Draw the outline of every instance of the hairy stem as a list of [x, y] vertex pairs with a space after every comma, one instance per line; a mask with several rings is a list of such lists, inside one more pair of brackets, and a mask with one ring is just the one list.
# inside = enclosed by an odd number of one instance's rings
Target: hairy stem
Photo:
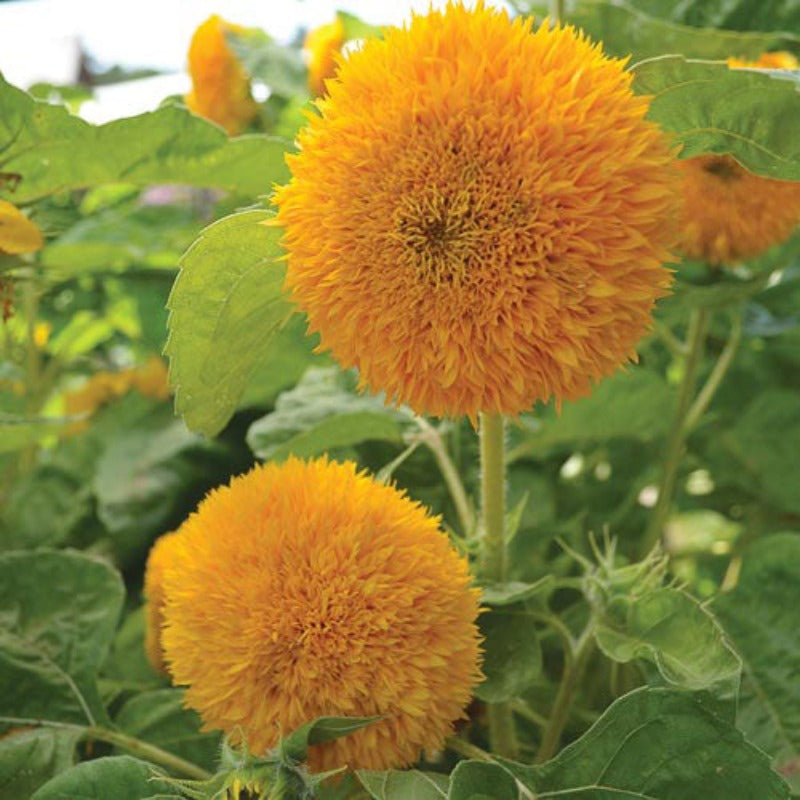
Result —
[[[507, 563], [505, 528], [505, 421], [502, 415], [490, 414], [480, 414], [481, 496], [482, 522], [481, 575], [486, 581], [500, 583], [506, 581]], [[488, 709], [490, 742], [493, 751], [508, 758], [515, 758], [518, 751], [513, 713], [509, 702], [489, 704]]]
[[686, 358], [683, 375], [678, 390], [678, 399], [663, 462], [662, 474], [658, 490], [658, 496], [646, 530], [643, 542], [643, 552], [650, 552], [661, 537], [673, 498], [678, 473], [688, 431], [686, 422], [694, 395], [698, 371], [702, 358], [706, 335], [710, 318], [709, 309], [697, 308], [692, 311], [689, 323]]
[[574, 647], [565, 651], [565, 661], [561, 681], [547, 724], [544, 729], [541, 743], [535, 762], [541, 763], [553, 757], [558, 751], [562, 735], [584, 670], [593, 650], [594, 636], [591, 621]]
[[465, 758], [483, 761], [493, 761], [492, 756], [481, 748], [458, 736], [450, 736], [445, 743], [447, 748], [452, 751]]
[[186, 760], [142, 740], [106, 728], [93, 726], [85, 729], [85, 737], [105, 742], [125, 750], [132, 754], [164, 767], [171, 771], [190, 778], [201, 780], [205, 780], [212, 777], [211, 773], [193, 763]]

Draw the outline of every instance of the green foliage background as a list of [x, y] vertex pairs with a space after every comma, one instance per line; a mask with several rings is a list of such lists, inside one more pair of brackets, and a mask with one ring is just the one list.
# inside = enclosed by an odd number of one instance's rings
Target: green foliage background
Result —
[[[173, 102], [152, 113], [95, 127], [0, 80], [0, 196], [22, 207], [46, 234], [46, 247], [33, 257], [0, 256], [0, 279], [11, 286], [16, 314], [2, 326], [0, 369], [0, 798], [141, 800], [225, 792], [225, 776], [244, 765], [181, 704], [182, 693], [153, 671], [143, 656], [142, 572], [147, 552], [157, 537], [179, 525], [207, 490], [260, 460], [322, 454], [353, 459], [441, 514], [458, 547], [477, 552], [478, 445], [467, 422], [425, 420], [356, 391], [356, 379], [316, 351], [301, 315], [284, 298], [279, 229], [270, 226], [269, 189], [289, 176], [284, 159], [308, 102], [301, 56], [260, 33], [233, 42], [252, 75], [274, 90], [252, 132], [235, 139]], [[562, 409], [538, 407], [510, 428], [508, 473], [511, 574], [507, 584], [484, 586], [485, 680], [451, 749], [410, 771], [364, 772], [335, 786], [315, 784], [295, 768], [309, 744], [370, 721], [322, 721], [296, 733], [277, 754], [246, 764], [288, 797], [372, 797], [380, 800], [512, 798], [770, 800], [800, 796], [800, 389], [800, 235], [750, 263], [713, 272], [696, 263], [679, 264], [674, 294], [658, 306], [656, 332], [640, 344], [640, 363], [600, 384], [592, 396]], [[800, 54], [800, 6], [791, 0], [572, 1], [565, 16], [630, 63], [636, 91], [654, 96], [650, 115], [683, 145], [682, 156], [729, 152], [754, 173], [800, 181], [800, 73], [727, 69], [723, 59], [782, 48]], [[666, 527], [665, 556], [654, 555], [646, 532], [687, 360], [684, 346], [690, 315], [700, 308], [710, 321], [698, 375], [701, 387], [724, 357], [729, 366], [711, 402], [689, 430]], [[75, 434], [63, 410], [64, 396], [87, 376], [137, 363], [163, 352], [168, 356], [175, 404], [131, 393], [106, 404]], [[520, 758], [483, 760], [488, 745], [484, 703], [510, 702], [519, 728]], [[572, 693], [559, 740], [546, 747], [548, 725], [565, 684]], [[452, 463], [465, 482], [466, 502], [459, 502], [440, 469]], [[541, 17], [547, 10], [520, 0], [516, 11]], [[175, 782], [221, 769], [209, 784]], [[352, 17], [343, 17], [355, 37], [371, 33]], [[43, 343], [35, 325], [50, 329]]]

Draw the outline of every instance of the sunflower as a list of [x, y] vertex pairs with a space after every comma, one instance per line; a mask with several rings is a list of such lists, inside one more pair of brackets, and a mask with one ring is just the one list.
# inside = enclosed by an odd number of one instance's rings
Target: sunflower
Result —
[[[683, 176], [684, 204], [680, 249], [688, 256], [716, 266], [754, 257], [788, 238], [800, 221], [800, 183], [761, 177], [748, 172], [730, 155], [705, 155], [679, 162]], [[755, 62], [731, 57], [727, 63], [732, 68], [794, 69], [799, 65], [794, 56], [785, 52], [763, 53]]]
[[249, 78], [225, 39], [225, 33], [241, 31], [241, 27], [230, 24], [217, 15], [213, 15], [196, 29], [190, 45], [188, 57], [192, 89], [185, 99], [188, 107], [196, 113], [222, 126], [231, 136], [239, 133], [258, 114], [258, 107], [251, 96]]
[[459, 4], [413, 18], [408, 28], [387, 31], [384, 40], [371, 40], [344, 60], [318, 107], [320, 112], [299, 135], [301, 153], [289, 157], [293, 180], [275, 193], [288, 258], [287, 287], [327, 349], [346, 367], [357, 367], [362, 383], [424, 414], [476, 416], [479, 411], [518, 414], [538, 400], [576, 398], [589, 392], [591, 384], [635, 356], [634, 345], [648, 327], [654, 302], [670, 286], [669, 249], [677, 182], [671, 146], [657, 127], [644, 118], [649, 102], [631, 92], [631, 75], [573, 28], [543, 25], [533, 33], [530, 20], [514, 19], [479, 2], [471, 11]]
[[202, 715], [207, 729], [220, 728], [261, 755], [285, 733], [320, 716], [381, 716], [381, 721], [337, 741], [311, 747], [308, 760], [315, 770], [341, 767], [381, 769], [413, 763], [422, 749], [439, 748], [468, 703], [479, 673], [478, 601], [465, 560], [456, 554], [434, 518], [400, 492], [357, 473], [355, 464], [291, 459], [284, 464], [259, 466], [209, 494], [164, 551], [168, 559], [162, 572], [165, 602], [162, 640], [168, 668], [176, 684], [187, 686], [186, 703]]
[[313, 96], [318, 97], [325, 93], [325, 81], [335, 75], [337, 67], [337, 58], [345, 41], [345, 30], [341, 19], [337, 16], [334, 22], [312, 29], [306, 36], [303, 47], [307, 54], [308, 62], [308, 79], [309, 89]]
[[29, 220], [16, 206], [6, 200], [0, 200], [0, 254], [17, 255], [36, 252], [44, 246], [44, 240], [41, 232], [37, 225]]
[[164, 594], [163, 585], [163, 575], [165, 566], [170, 560], [171, 550], [175, 545], [177, 532], [170, 532], [159, 537], [151, 549], [147, 561], [144, 578], [145, 614], [146, 621], [145, 640], [145, 651], [149, 662], [155, 671], [167, 673], [161, 641], [161, 631], [163, 624]]

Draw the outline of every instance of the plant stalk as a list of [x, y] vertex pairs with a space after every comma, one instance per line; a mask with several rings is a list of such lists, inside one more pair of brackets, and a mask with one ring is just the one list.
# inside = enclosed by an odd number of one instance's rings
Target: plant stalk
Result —
[[[483, 578], [489, 582], [502, 583], [507, 579], [507, 562], [505, 528], [505, 420], [501, 414], [480, 414], [480, 427], [482, 538], [480, 571]], [[507, 758], [516, 758], [518, 750], [514, 720], [510, 702], [488, 704], [489, 734], [492, 751]]]
[[687, 339], [687, 352], [683, 375], [678, 390], [678, 400], [665, 453], [657, 500], [650, 517], [643, 541], [643, 553], [650, 552], [663, 535], [663, 529], [671, 506], [682, 456], [688, 432], [687, 420], [695, 390], [697, 376], [703, 353], [706, 335], [710, 318], [710, 311], [705, 308], [696, 308], [691, 314]]

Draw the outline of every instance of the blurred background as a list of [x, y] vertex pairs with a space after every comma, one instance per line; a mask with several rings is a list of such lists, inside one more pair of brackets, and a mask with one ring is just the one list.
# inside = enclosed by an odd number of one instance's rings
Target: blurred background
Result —
[[[11, 2], [0, 0], [0, 71], [9, 82], [26, 89], [38, 84], [69, 85], [79, 83], [92, 88], [92, 97], [80, 105], [80, 116], [97, 123], [154, 109], [165, 96], [186, 94], [190, 83], [184, 67], [191, 34], [201, 22], [214, 13], [240, 25], [263, 28], [281, 44], [301, 41], [307, 29], [333, 19], [337, 10], [347, 11], [374, 25], [401, 23], [411, 11], [444, 6], [447, 0], [287, 0], [283, 2], [244, 0], [142, 0], [133, 3], [103, 2], [96, 0], [15, 0]], [[505, 6], [500, 0], [495, 0], [488, 5]]]

